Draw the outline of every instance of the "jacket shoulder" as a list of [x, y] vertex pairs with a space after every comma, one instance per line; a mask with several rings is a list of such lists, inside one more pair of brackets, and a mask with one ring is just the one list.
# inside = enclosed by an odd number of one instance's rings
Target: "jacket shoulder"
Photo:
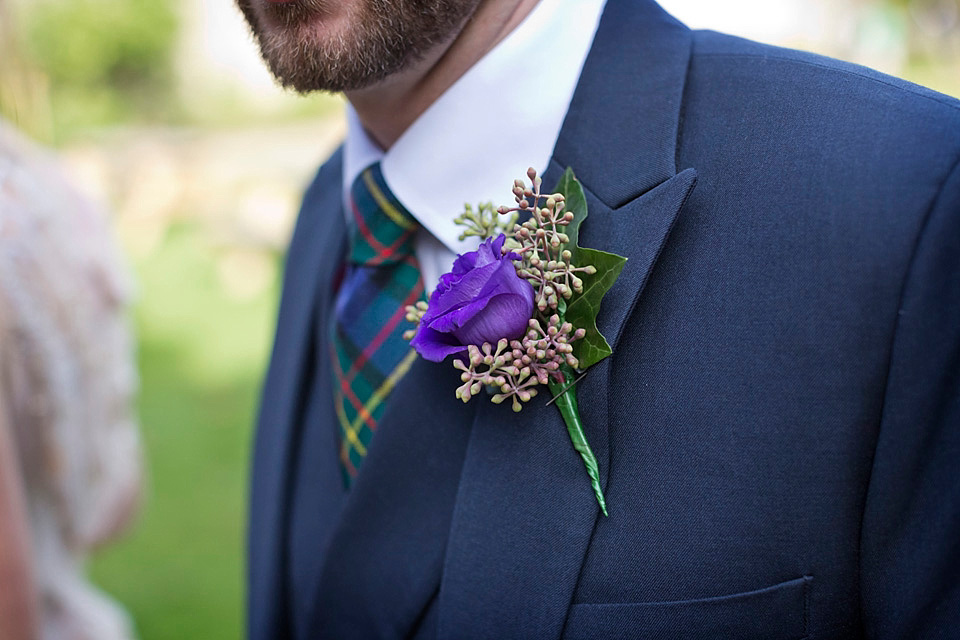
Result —
[[956, 140], [960, 141], [960, 100], [902, 79], [885, 74], [863, 66], [812, 53], [764, 44], [742, 38], [710, 31], [693, 31], [693, 59], [716, 70], [747, 64], [757, 84], [770, 83], [770, 88], [781, 92], [803, 94], [811, 98], [826, 94], [847, 100], [851, 109], [855, 110], [879, 99], [928, 119], [937, 120], [943, 125], [953, 126]]
[[712, 156], [729, 161], [732, 154], [744, 161], [734, 166], [742, 171], [756, 159], [758, 174], [764, 174], [765, 168], [790, 166], [797, 180], [806, 179], [829, 185], [843, 185], [845, 193], [862, 195], [850, 203], [858, 206], [874, 199], [868, 196], [889, 190], [891, 201], [931, 202], [960, 157], [960, 101], [936, 91], [857, 65], [806, 52], [771, 46], [711, 31], [694, 31], [685, 95], [682, 138], [692, 166], [705, 165]]
[[[960, 203], [944, 188], [960, 162], [960, 101], [914, 84], [860, 66], [809, 53], [775, 47], [712, 32], [695, 31], [685, 88], [677, 166], [697, 168], [699, 196], [776, 222], [785, 234], [806, 233], [816, 246], [831, 246], [832, 237], [860, 238], [859, 245], [876, 264], [895, 262], [903, 268], [931, 208], [937, 203], [960, 213]], [[837, 255], [846, 249], [836, 243]]]

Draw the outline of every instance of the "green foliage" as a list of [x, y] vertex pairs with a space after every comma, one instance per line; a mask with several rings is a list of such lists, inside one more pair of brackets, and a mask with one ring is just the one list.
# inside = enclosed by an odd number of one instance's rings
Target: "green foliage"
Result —
[[157, 99], [170, 84], [173, 52], [177, 30], [177, 20], [172, 0], [41, 0], [24, 6], [25, 37], [24, 46], [26, 55], [49, 79], [57, 118], [69, 125], [99, 124], [157, 111], [163, 103]]
[[564, 229], [570, 239], [565, 248], [571, 251], [571, 263], [579, 266], [592, 265], [597, 269], [594, 274], [580, 273], [584, 291], [579, 294], [561, 311], [566, 321], [586, 331], [584, 338], [574, 343], [574, 355], [579, 362], [579, 369], [584, 370], [612, 354], [612, 349], [596, 326], [596, 320], [603, 297], [617, 279], [626, 261], [625, 257], [594, 249], [579, 247], [579, 227], [587, 219], [587, 206], [584, 190], [571, 169], [567, 168], [553, 192], [564, 194], [565, 210], [574, 213], [573, 222]]
[[67, 2], [47, 0], [32, 5], [27, 20], [29, 49], [54, 82], [88, 87], [100, 84], [123, 85], [127, 83], [158, 81], [168, 70], [172, 45], [176, 30], [176, 20], [170, 3], [162, 0], [71, 0]]
[[251, 429], [274, 322], [277, 282], [253, 299], [238, 300], [228, 295], [218, 279], [217, 252], [198, 224], [175, 225], [156, 251], [136, 261], [135, 268], [141, 294], [136, 316], [141, 377], [140, 415], [146, 458], [145, 500], [141, 517], [128, 537], [98, 553], [90, 569], [96, 583], [131, 612], [140, 640], [233, 640], [242, 637], [246, 498]]
[[581, 247], [579, 253], [581, 263], [595, 266], [596, 274], [583, 274], [583, 293], [577, 296], [567, 307], [565, 319], [576, 327], [585, 329], [586, 333], [583, 339], [574, 343], [574, 356], [579, 360], [579, 369], [586, 369], [612, 354], [611, 348], [596, 326], [596, 320], [603, 297], [616, 280], [623, 268], [627, 258], [607, 252]]
[[475, 211], [469, 203], [465, 203], [464, 212], [453, 221], [465, 230], [460, 235], [458, 240], [462, 241], [470, 237], [477, 237], [482, 239], [495, 237], [502, 233], [510, 235], [518, 219], [518, 215], [514, 212], [508, 216], [500, 215], [491, 202], [480, 203]]

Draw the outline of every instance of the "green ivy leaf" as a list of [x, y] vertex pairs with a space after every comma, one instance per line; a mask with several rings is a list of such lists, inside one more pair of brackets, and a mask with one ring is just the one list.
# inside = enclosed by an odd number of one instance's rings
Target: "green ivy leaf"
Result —
[[577, 266], [593, 265], [598, 270], [592, 275], [579, 274], [583, 282], [583, 292], [574, 296], [566, 305], [566, 311], [561, 313], [565, 320], [586, 331], [585, 338], [574, 343], [574, 356], [579, 360], [579, 367], [582, 371], [612, 354], [612, 349], [596, 326], [596, 320], [603, 297], [613, 285], [623, 268], [626, 258], [606, 252], [579, 246], [579, 228], [588, 215], [586, 199], [582, 186], [576, 178], [571, 168], [567, 168], [553, 192], [563, 194], [565, 198], [565, 210], [573, 212], [575, 218], [565, 231], [571, 240], [564, 248], [572, 251], [571, 263]]
[[574, 356], [579, 360], [579, 368], [583, 370], [604, 359], [612, 353], [612, 349], [596, 326], [596, 320], [603, 297], [617, 279], [627, 259], [618, 255], [598, 250], [586, 248], [579, 248], [579, 260], [576, 264], [590, 264], [596, 267], [596, 273], [591, 275], [580, 274], [583, 281], [583, 292], [573, 297], [568, 304], [565, 316], [565, 320], [586, 331], [585, 337], [574, 343]]

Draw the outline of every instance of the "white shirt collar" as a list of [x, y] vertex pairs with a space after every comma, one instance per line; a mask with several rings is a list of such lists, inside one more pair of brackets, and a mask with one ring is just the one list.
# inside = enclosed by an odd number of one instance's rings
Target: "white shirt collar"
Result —
[[399, 201], [451, 252], [462, 253], [476, 248], [477, 239], [458, 240], [461, 230], [452, 220], [463, 211], [464, 205], [490, 201], [495, 205], [512, 203], [512, 180], [524, 177], [530, 165], [542, 173], [546, 169], [599, 21], [605, 0], [541, 0], [520, 25], [462, 76], [414, 122], [385, 154], [366, 134], [352, 106], [347, 107], [348, 132], [344, 152], [344, 189], [346, 194], [355, 177], [372, 162], [381, 161], [384, 178]]

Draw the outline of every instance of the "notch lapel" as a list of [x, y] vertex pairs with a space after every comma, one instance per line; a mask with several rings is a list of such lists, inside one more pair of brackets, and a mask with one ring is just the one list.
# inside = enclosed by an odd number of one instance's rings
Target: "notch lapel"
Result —
[[688, 29], [666, 13], [652, 0], [608, 0], [591, 50], [584, 64], [580, 79], [554, 149], [554, 158], [561, 167], [572, 166], [581, 182], [592, 187], [596, 195], [611, 208], [619, 207], [674, 175], [677, 171], [675, 154], [679, 132], [680, 112], [692, 39]]
[[[338, 150], [324, 165], [305, 197], [288, 254], [274, 348], [263, 390], [254, 451], [248, 536], [249, 551], [248, 636], [257, 640], [274, 640], [285, 635], [285, 616], [282, 610], [285, 588], [283, 573], [288, 501], [292, 471], [292, 451], [308, 388], [312, 343], [317, 317], [327, 317], [333, 275], [343, 255], [345, 231], [341, 200], [341, 154]], [[336, 472], [336, 443], [331, 436], [332, 465]], [[343, 492], [341, 484], [330, 487], [331, 495]], [[338, 481], [339, 475], [327, 474]]]
[[[439, 638], [560, 638], [593, 530], [600, 513], [581, 459], [572, 446], [558, 408], [536, 400], [514, 414], [508, 406], [480, 402], [468, 442], [450, 531], [439, 596]], [[693, 168], [677, 174], [675, 164], [679, 112], [691, 43], [689, 31], [650, 1], [609, 0], [543, 182], [552, 188], [567, 165], [572, 166], [585, 189], [590, 213], [580, 232], [581, 245], [625, 255], [628, 260], [621, 275], [601, 305], [597, 324], [614, 348], [680, 212], [697, 179]], [[598, 459], [603, 487], [609, 472], [608, 409], [607, 391], [613, 357], [593, 367], [577, 387], [586, 436]], [[610, 78], [628, 79], [610, 96]], [[617, 504], [608, 504], [611, 519], [617, 517]]]

